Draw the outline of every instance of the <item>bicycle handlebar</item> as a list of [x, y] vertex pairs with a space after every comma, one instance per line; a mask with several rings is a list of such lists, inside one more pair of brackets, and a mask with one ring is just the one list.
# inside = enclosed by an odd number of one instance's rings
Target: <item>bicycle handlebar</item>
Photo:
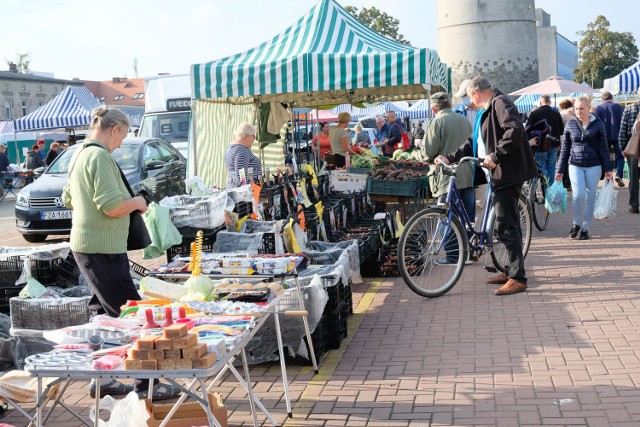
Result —
[[484, 159], [476, 157], [468, 156], [464, 156], [460, 161], [456, 163], [453, 163], [449, 165], [445, 165], [444, 163], [440, 163], [443, 168], [448, 171], [452, 171], [456, 168], [461, 164], [467, 162], [471, 162], [475, 164], [477, 166], [484, 167], [483, 164]]

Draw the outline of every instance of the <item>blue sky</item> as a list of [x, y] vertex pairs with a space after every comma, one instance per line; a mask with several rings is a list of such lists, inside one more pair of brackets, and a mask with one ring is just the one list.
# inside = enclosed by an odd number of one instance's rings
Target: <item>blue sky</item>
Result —
[[[103, 80], [118, 76], [134, 77], [134, 57], [138, 62], [138, 77], [144, 77], [162, 72], [187, 73], [191, 64], [208, 61], [236, 53], [255, 46], [279, 33], [312, 7], [317, 0], [154, 0], [110, 0], [106, 2], [90, 2], [82, 0], [0, 0], [1, 21], [0, 56], [0, 69], [6, 69], [5, 60], [15, 59], [16, 52], [30, 52], [32, 70], [52, 73], [59, 78], [79, 78], [87, 80]], [[632, 31], [638, 43], [640, 39], [636, 15], [637, 3], [630, 0], [583, 0], [578, 3], [564, 0], [537, 0], [536, 5], [551, 14], [551, 23], [568, 39], [577, 40], [576, 33], [601, 14], [609, 19], [612, 31]], [[343, 6], [376, 7], [400, 20], [400, 32], [415, 46], [437, 49], [436, 0], [338, 0]]]

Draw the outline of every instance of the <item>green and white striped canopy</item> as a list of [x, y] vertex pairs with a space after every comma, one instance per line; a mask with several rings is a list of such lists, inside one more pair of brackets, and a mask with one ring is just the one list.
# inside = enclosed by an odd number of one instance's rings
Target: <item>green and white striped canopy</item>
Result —
[[446, 64], [441, 63], [436, 52], [425, 48], [415, 48], [398, 43], [382, 36], [364, 25], [334, 0], [322, 0], [291, 26], [272, 39], [245, 52], [203, 64], [194, 64], [191, 68], [193, 99], [211, 99], [222, 98], [240, 100], [258, 96], [264, 102], [294, 102], [298, 105], [314, 106], [319, 105], [378, 101], [397, 99], [413, 99], [425, 97], [431, 84], [448, 89]]

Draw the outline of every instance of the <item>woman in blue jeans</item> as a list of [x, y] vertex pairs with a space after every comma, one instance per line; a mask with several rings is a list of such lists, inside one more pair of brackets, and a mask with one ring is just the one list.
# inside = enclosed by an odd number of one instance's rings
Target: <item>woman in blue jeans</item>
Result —
[[569, 120], [565, 126], [564, 137], [561, 148], [561, 152], [556, 171], [555, 180], [561, 180], [568, 169], [572, 190], [572, 207], [573, 225], [568, 235], [573, 239], [579, 236], [579, 240], [589, 240], [589, 228], [593, 215], [595, 203], [595, 194], [603, 169], [607, 180], [612, 180], [611, 164], [609, 157], [608, 145], [603, 122], [590, 112], [591, 106], [590, 98], [584, 96], [579, 98], [575, 103], [576, 118]]

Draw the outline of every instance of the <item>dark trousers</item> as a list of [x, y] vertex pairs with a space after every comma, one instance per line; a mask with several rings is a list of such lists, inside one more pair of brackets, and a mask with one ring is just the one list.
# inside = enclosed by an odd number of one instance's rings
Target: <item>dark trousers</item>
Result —
[[629, 205], [632, 207], [639, 207], [639, 182], [638, 159], [630, 158], [627, 159], [629, 168], [629, 190], [630, 194]]
[[493, 201], [495, 210], [497, 231], [500, 241], [505, 245], [508, 257], [509, 263], [506, 267], [506, 273], [510, 279], [525, 283], [527, 282], [524, 265], [524, 259], [522, 247], [522, 232], [520, 226], [520, 218], [518, 205], [522, 184], [512, 186], [494, 191]]
[[[120, 254], [88, 254], [73, 252], [74, 257], [79, 269], [87, 281], [92, 296], [89, 302], [89, 308], [92, 313], [99, 314], [106, 314], [111, 317], [118, 317], [120, 313], [120, 307], [130, 300], [141, 300], [130, 274], [129, 260], [126, 253]], [[148, 389], [149, 379], [134, 379], [134, 391], [143, 391]], [[154, 384], [159, 381], [155, 380]]]
[[617, 140], [609, 140], [609, 146], [613, 148], [615, 153], [616, 173], [617, 177], [623, 179], [624, 165], [624, 157], [622, 154], [620, 146]]

